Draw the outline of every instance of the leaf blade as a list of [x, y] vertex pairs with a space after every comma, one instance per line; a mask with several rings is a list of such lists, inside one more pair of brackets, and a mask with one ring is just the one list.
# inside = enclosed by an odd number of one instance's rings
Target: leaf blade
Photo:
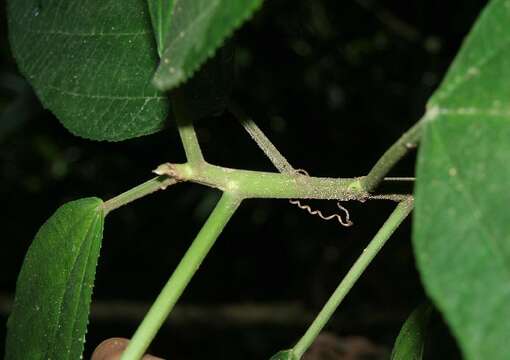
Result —
[[505, 0], [492, 0], [483, 10], [464, 42], [441, 84], [430, 99], [427, 107], [439, 109], [440, 113], [476, 117], [483, 115], [510, 118], [510, 109], [507, 97], [503, 96], [510, 94], [510, 83], [503, 79], [510, 65], [510, 32], [507, 26], [502, 25], [510, 22], [510, 7]]
[[416, 308], [407, 319], [401, 329], [398, 335], [393, 348], [391, 356], [391, 360], [421, 360], [423, 356], [426, 335], [432, 309], [432, 307], [427, 303]]
[[97, 260], [101, 243], [104, 218], [101, 199], [87, 198], [68, 203], [60, 207], [41, 227], [28, 251], [18, 278], [16, 294], [13, 310], [9, 318], [6, 346], [6, 359], [78, 359], [82, 354]]
[[262, 5], [262, 0], [248, 0], [241, 2], [230, 2], [226, 0], [174, 0], [174, 5], [168, 42], [163, 53], [162, 60], [155, 74], [153, 81], [157, 88], [164, 90], [173, 89], [191, 77], [206, 60], [212, 57], [215, 52], [229, 35], [254, 13]]
[[510, 325], [500, 320], [510, 317], [510, 237], [510, 217], [507, 210], [508, 198], [506, 189], [510, 176], [507, 155], [510, 151], [508, 140], [510, 133], [510, 84], [507, 80], [510, 76], [510, 28], [504, 25], [510, 22], [510, 7], [506, 1], [492, 0], [486, 6], [464, 43], [441, 85], [429, 101], [425, 125], [418, 156], [416, 185], [415, 189], [416, 203], [413, 232], [413, 242], [417, 263], [425, 289], [445, 318], [457, 340], [466, 359], [503, 359], [507, 357], [507, 343]]
[[161, 57], [166, 43], [168, 39], [168, 34], [170, 29], [171, 21], [171, 16], [173, 8], [173, 0], [147, 0], [148, 5], [153, 27], [156, 40], [159, 57]]
[[506, 154], [510, 153], [510, 147], [507, 140], [510, 135], [510, 125], [500, 119], [486, 118], [482, 121], [454, 120], [443, 117], [443, 121], [436, 121], [428, 126], [420, 151], [417, 170], [415, 226], [413, 239], [417, 262], [425, 288], [443, 314], [459, 342], [466, 359], [478, 359], [483, 358], [502, 359], [507, 357], [507, 336], [510, 331], [510, 324], [501, 320], [510, 317], [510, 236], [510, 217], [507, 210], [508, 206], [507, 186], [510, 176]]
[[127, 0], [120, 2], [113, 0], [95, 0], [84, 2], [69, 2], [30, 0], [9, 0], [8, 5], [8, 21], [11, 46], [21, 72], [29, 79], [44, 107], [50, 109], [67, 129], [76, 135], [95, 140], [118, 141], [153, 133], [162, 129], [169, 112], [169, 100], [150, 83], [157, 64], [158, 58], [149, 16], [144, 2], [137, 0]]

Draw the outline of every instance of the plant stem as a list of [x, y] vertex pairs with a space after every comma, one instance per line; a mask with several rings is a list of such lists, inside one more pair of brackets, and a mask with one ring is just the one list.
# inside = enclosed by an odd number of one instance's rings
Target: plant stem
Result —
[[252, 119], [247, 116], [239, 107], [231, 103], [229, 109], [231, 112], [238, 120], [251, 137], [265, 154], [280, 173], [291, 174], [295, 173], [294, 169], [288, 161], [272, 143]]
[[176, 90], [171, 97], [174, 114], [180, 136], [186, 155], [187, 161], [192, 164], [199, 164], [204, 162], [204, 160], [193, 123], [190, 119], [187, 109], [181, 100], [180, 90]]
[[383, 155], [376, 163], [362, 182], [363, 189], [368, 192], [372, 192], [396, 163], [412, 149], [416, 147], [421, 135], [421, 131], [426, 115], [397, 140]]
[[304, 353], [313, 342], [344, 298], [388, 239], [408, 215], [411, 211], [413, 206], [413, 199], [410, 197], [398, 205], [357, 260], [343, 279], [316, 318], [301, 339], [297, 342], [292, 351], [296, 359], [300, 359]]
[[363, 191], [361, 187], [361, 178], [327, 178], [311, 177], [299, 174], [284, 174], [226, 168], [205, 163], [198, 167], [190, 164], [173, 164], [167, 163], [159, 166], [155, 171], [158, 175], [166, 175], [176, 178], [181, 181], [189, 181], [199, 183], [225, 191], [235, 193], [242, 198], [270, 198], [317, 199], [356, 200], [367, 200], [369, 194]]
[[173, 178], [164, 175], [162, 176], [158, 176], [139, 185], [107, 201], [103, 205], [105, 216], [110, 212], [118, 208], [136, 200], [159, 190], [164, 190], [169, 186], [178, 182]]
[[138, 328], [121, 358], [123, 360], [138, 360], [142, 357], [161, 326], [169, 314], [194, 274], [229, 220], [239, 206], [240, 202], [239, 198], [229, 193], [224, 193], [220, 200], [175, 270], [157, 298], [151, 308]]

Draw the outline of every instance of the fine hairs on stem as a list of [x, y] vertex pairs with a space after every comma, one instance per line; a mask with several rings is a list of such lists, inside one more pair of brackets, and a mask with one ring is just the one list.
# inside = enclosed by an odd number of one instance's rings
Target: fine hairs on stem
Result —
[[223, 193], [221, 198], [178, 265], [139, 326], [122, 356], [120, 360], [137, 360], [141, 358], [187, 286], [193, 276], [230, 219], [236, 211], [241, 202], [237, 197], [229, 193]]
[[[308, 172], [303, 169], [295, 170], [285, 157], [280, 152], [263, 132], [256, 124], [253, 119], [249, 118], [238, 106], [231, 104], [230, 109], [233, 115], [237, 117], [238, 120], [251, 137], [280, 173], [289, 174], [300, 174], [308, 177], [309, 176]], [[337, 203], [338, 208], [345, 214], [346, 219], [344, 220], [341, 215], [337, 213], [326, 216], [319, 210], [311, 208], [311, 206], [304, 204], [299, 200], [295, 199], [292, 199], [288, 201], [299, 208], [306, 211], [311, 215], [316, 216], [326, 221], [336, 219], [342, 226], [349, 227], [353, 225], [353, 223], [350, 219], [349, 211], [338, 202]]]
[[[344, 226], [351, 226], [348, 211], [339, 204], [339, 208], [345, 213], [345, 220], [338, 214], [327, 216], [293, 199], [313, 199], [366, 200], [371, 196], [360, 183], [363, 178], [323, 178], [311, 177], [303, 170], [295, 170], [279, 152], [252, 120], [244, 119], [243, 125], [259, 146], [278, 169], [281, 174], [235, 169], [230, 169], [209, 164], [204, 161], [195, 131], [192, 123], [178, 122], [179, 130], [188, 161], [183, 164], [161, 164], [155, 171], [159, 176], [107, 202], [106, 209], [110, 211], [157, 190], [181, 181], [191, 181], [219, 189], [223, 191], [223, 196], [179, 264], [132, 338], [121, 359], [126, 360], [139, 359], [145, 351], [221, 232], [244, 198], [285, 198], [309, 213], [325, 220], [337, 219]], [[340, 284], [303, 337], [296, 345], [293, 350], [299, 359], [321, 330], [342, 300], [389, 237], [412, 209], [412, 197], [408, 196], [401, 201], [394, 212], [383, 226]], [[382, 175], [402, 154], [401, 149], [386, 153], [383, 166], [376, 167], [374, 176], [369, 182], [375, 184]]]
[[362, 274], [390, 237], [410, 213], [413, 208], [413, 198], [409, 195], [407, 199], [399, 203], [395, 209], [365, 249], [342, 280], [313, 322], [291, 351], [295, 359], [300, 359], [316, 338], [329, 320], [340, 304]]
[[233, 104], [230, 104], [229, 108], [231, 112], [238, 120], [243, 127], [280, 173], [291, 174], [295, 172], [294, 168], [292, 166], [256, 124], [253, 119], [249, 118], [239, 107]]

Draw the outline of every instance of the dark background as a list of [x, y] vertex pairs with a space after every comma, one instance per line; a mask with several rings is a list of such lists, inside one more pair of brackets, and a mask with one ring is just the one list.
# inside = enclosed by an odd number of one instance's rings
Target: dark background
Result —
[[[236, 78], [232, 95], [256, 120], [294, 167], [305, 169], [314, 176], [350, 177], [365, 174], [384, 151], [421, 116], [427, 99], [439, 83], [485, 1], [417, 1], [321, 0], [267, 1], [257, 15], [236, 34]], [[179, 305], [154, 342], [152, 352], [173, 359], [267, 359], [278, 350], [290, 347], [303, 333], [307, 325], [391, 211], [395, 204], [379, 202], [346, 204], [356, 225], [350, 229], [312, 217], [282, 200], [250, 200], [243, 203], [183, 295]], [[93, 142], [72, 136], [38, 102], [28, 84], [20, 77], [9, 51], [4, 4], [0, 0], [0, 203], [2, 207], [0, 264], [0, 322], [4, 325], [23, 257], [38, 227], [64, 202], [93, 195], [108, 199], [151, 177], [150, 171], [162, 162], [185, 160], [174, 126], [158, 134], [120, 143]], [[151, 301], [155, 298], [218, 199], [218, 193], [198, 185], [181, 184], [114, 212], [107, 219], [86, 346], [86, 359], [101, 340], [114, 336], [130, 337]], [[425, 297], [415, 266], [410, 241], [410, 224], [408, 220], [396, 233], [355, 286], [330, 323], [322, 355], [311, 355], [308, 359], [351, 359], [344, 355], [330, 355], [349, 351], [372, 352], [372, 359], [385, 359], [405, 318]], [[273, 171], [272, 166], [236, 121], [228, 114], [198, 123], [199, 136], [208, 161], [225, 166]], [[439, 341], [426, 354], [431, 359], [453, 359], [459, 356], [440, 319], [436, 315], [432, 339]], [[413, 176], [414, 156], [410, 155], [391, 172], [396, 176]], [[313, 203], [326, 211], [334, 209], [334, 203]], [[0, 327], [0, 338], [5, 339], [5, 326]]]

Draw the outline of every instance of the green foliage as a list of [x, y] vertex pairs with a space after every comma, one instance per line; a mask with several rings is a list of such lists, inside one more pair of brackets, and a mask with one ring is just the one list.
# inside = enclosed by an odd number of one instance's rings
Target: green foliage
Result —
[[507, 76], [510, 70], [510, 29], [507, 25], [510, 21], [510, 6], [506, 0], [492, 0], [483, 11], [473, 27], [447, 73], [441, 85], [431, 98], [428, 104], [429, 109], [436, 108], [440, 116], [458, 119], [480, 121], [491, 117], [510, 120], [510, 83]]
[[[21, 71], [30, 81], [44, 106], [52, 111], [67, 129], [76, 135], [95, 140], [118, 141], [153, 133], [162, 129], [169, 114], [169, 97], [155, 88], [151, 82], [159, 61], [158, 53], [165, 54], [156, 83], [164, 81], [163, 90], [170, 90], [186, 80], [209, 58], [241, 22], [248, 18], [262, 2], [253, 0], [248, 4], [227, 5], [220, 1], [179, 1], [145, 0], [69, 2], [30, 0], [9, 0], [9, 26], [12, 48]], [[229, 94], [232, 71], [232, 48], [228, 48], [210, 61], [180, 93], [186, 96], [178, 101], [188, 107], [190, 121], [223, 111]], [[177, 79], [170, 78], [168, 68], [184, 74]]]
[[444, 119], [429, 126], [424, 137], [418, 163], [418, 179], [416, 189], [416, 207], [414, 231], [414, 244], [418, 266], [427, 292], [441, 311], [457, 337], [467, 359], [506, 359], [510, 322], [501, 320], [510, 318], [510, 213], [508, 209], [508, 197], [504, 195], [510, 182], [510, 169], [508, 165], [508, 155], [510, 151], [510, 126], [499, 119], [484, 118], [477, 121]]
[[14, 360], [79, 359], [82, 354], [88, 320], [89, 309], [97, 261], [101, 244], [104, 218], [101, 199], [95, 198], [87, 198], [65, 204], [41, 227], [28, 251], [18, 279], [14, 307], [8, 321], [8, 333], [6, 347], [6, 360]]
[[220, 0], [174, 0], [171, 26], [168, 36], [168, 42], [165, 46], [161, 64], [158, 68], [154, 78], [154, 83], [160, 90], [166, 90], [174, 88], [187, 79], [208, 59], [232, 32], [251, 16], [256, 9], [261, 5], [262, 0], [246, 0], [242, 1]]
[[421, 360], [423, 356], [426, 334], [432, 310], [431, 304], [425, 303], [414, 310], [404, 324], [395, 342], [391, 356], [391, 360]]
[[508, 357], [508, 342], [510, 310], [510, 215], [508, 208], [507, 188], [510, 181], [510, 169], [508, 165], [510, 150], [510, 27], [506, 26], [510, 21], [510, 8], [507, 1], [496, 0], [489, 3], [466, 40], [441, 86], [430, 100], [427, 121], [420, 148], [417, 167], [416, 210], [414, 221], [414, 244], [418, 266], [427, 292], [444, 315], [459, 343], [466, 359], [503, 359]]
[[170, 29], [171, 21], [172, 16], [171, 16], [173, 5], [173, 0], [147, 0], [149, 11], [151, 18], [157, 46], [159, 57], [161, 57], [163, 51], [166, 43], [168, 39], [168, 34]]
[[21, 71], [31, 83], [44, 106], [52, 111], [67, 129], [77, 135], [91, 139], [116, 141], [153, 133], [163, 128], [169, 109], [168, 98], [150, 83], [158, 61], [149, 14], [143, 0], [92, 0], [84, 2], [66, 1], [10, 0], [8, 4], [10, 39], [14, 55]]
[[[218, 48], [261, 5], [262, 0], [229, 1], [224, 0], [94, 0], [84, 2], [25, 0], [10, 0], [8, 4], [10, 36], [14, 54], [21, 70], [30, 81], [45, 107], [51, 109], [64, 125], [75, 134], [92, 139], [117, 141], [152, 133], [163, 128], [172, 103], [174, 115], [178, 118], [186, 154], [200, 154], [198, 160], [182, 165], [164, 164], [170, 171], [160, 174], [176, 181], [193, 181], [223, 190], [226, 203], [220, 221], [214, 221], [214, 213], [197, 238], [209, 240], [193, 246], [176, 272], [179, 292], [171, 281], [158, 301], [126, 352], [132, 359], [141, 355], [241, 200], [248, 197], [331, 198], [333, 193], [337, 200], [367, 200], [372, 190], [409, 148], [421, 134], [415, 193], [416, 205], [413, 233], [414, 250], [425, 289], [452, 329], [467, 359], [503, 359], [507, 357], [510, 309], [510, 215], [506, 188], [510, 182], [508, 159], [510, 151], [510, 7], [507, 0], [492, 0], [476, 23], [440, 87], [430, 99], [423, 122], [413, 129], [411, 142], [397, 142], [374, 168], [375, 178], [323, 179], [302, 176], [296, 182], [296, 174], [275, 174], [227, 169], [205, 163], [191, 122], [221, 111], [225, 107], [232, 73], [232, 47]], [[29, 250], [18, 280], [14, 310], [9, 320], [6, 356], [10, 359], [80, 358], [82, 352], [93, 283], [102, 235], [104, 217], [102, 201], [96, 197], [65, 204], [42, 226]], [[430, 307], [424, 306], [417, 309], [405, 323], [395, 344], [392, 359], [422, 359], [425, 332], [430, 314]], [[395, 224], [387, 234], [388, 238], [411, 210], [412, 200], [403, 195], [408, 207], [389, 221]], [[286, 350], [274, 355], [272, 360], [297, 359], [296, 351]], [[167, 186], [150, 180], [141, 192], [146, 194]], [[355, 273], [347, 278], [351, 287], [364, 270], [354, 264]], [[271, 160], [283, 156], [269, 145], [265, 150]], [[330, 307], [321, 321], [321, 329], [334, 311]], [[136, 192], [112, 203], [118, 203], [139, 197]], [[307, 347], [319, 332], [318, 327], [307, 339]], [[368, 265], [366, 252], [357, 262]], [[376, 245], [369, 255], [373, 257], [381, 249]], [[234, 175], [243, 176], [236, 180], [228, 179]], [[193, 80], [179, 87], [192, 76]]]

